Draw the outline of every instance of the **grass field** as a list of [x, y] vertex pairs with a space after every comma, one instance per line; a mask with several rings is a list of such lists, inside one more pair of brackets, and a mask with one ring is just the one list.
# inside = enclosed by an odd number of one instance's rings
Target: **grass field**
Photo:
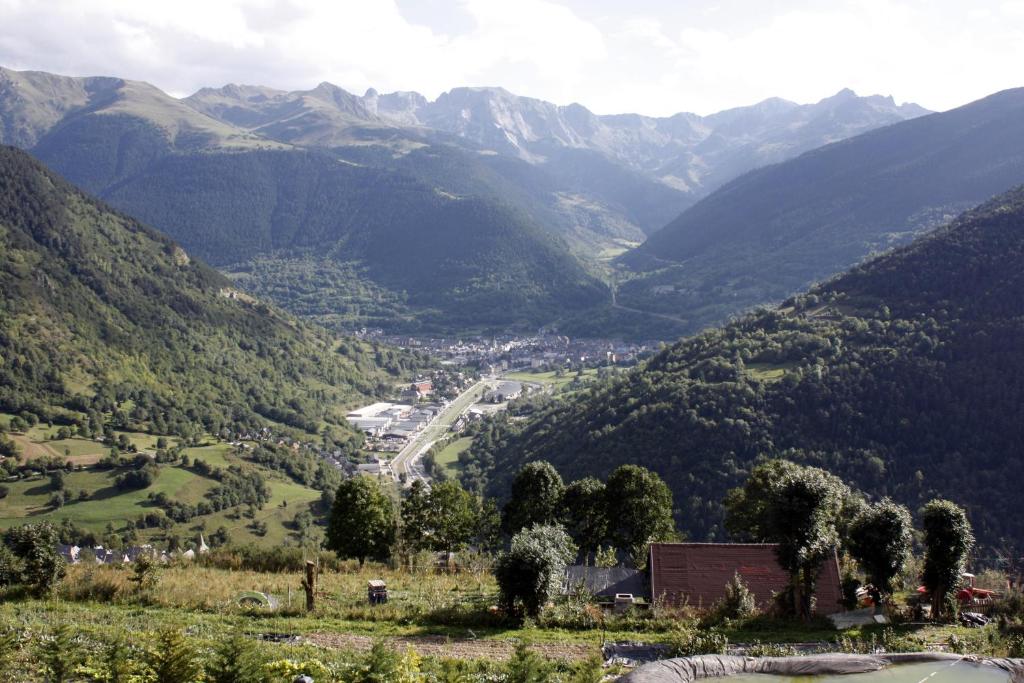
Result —
[[448, 475], [455, 477], [458, 472], [458, 456], [463, 452], [469, 448], [473, 441], [473, 437], [461, 437], [446, 446], [435, 458], [436, 465], [443, 468]]
[[778, 381], [794, 366], [787, 364], [776, 365], [764, 363], [751, 363], [746, 366], [746, 373], [753, 379], [766, 383], [770, 383]]
[[[52, 440], [58, 429], [39, 424], [22, 434], [12, 435], [26, 460], [47, 456], [65, 458], [78, 469], [65, 474], [65, 488], [70, 499], [63, 507], [55, 509], [49, 504], [54, 494], [48, 475], [5, 482], [9, 494], [0, 501], [0, 529], [31, 521], [49, 520], [57, 524], [68, 518], [84, 529], [100, 534], [110, 525], [118, 532], [153, 508], [149, 495], [162, 493], [172, 500], [192, 504], [200, 503], [209, 491], [217, 485], [216, 481], [181, 466], [161, 465], [159, 475], [151, 486], [143, 490], [121, 491], [114, 485], [118, 470], [100, 470], [89, 467], [109, 453], [109, 448], [100, 442], [79, 438]], [[187, 523], [175, 525], [168, 533], [195, 539], [200, 531], [212, 532], [223, 526], [234, 543], [257, 542], [279, 546], [294, 538], [291, 526], [295, 516], [320, 498], [320, 492], [295, 483], [283, 474], [260, 467], [236, 455], [229, 444], [218, 443], [185, 449], [191, 460], [202, 460], [212, 467], [223, 468], [233, 465], [259, 469], [271, 490], [270, 502], [251, 519], [244, 516], [236, 509], [200, 516]], [[158, 436], [143, 433], [123, 432], [141, 452], [155, 452]], [[161, 529], [138, 530], [140, 542], [165, 534]], [[265, 524], [265, 534], [255, 526], [254, 521]], [[0, 421], [8, 423], [12, 415], [0, 415]], [[85, 499], [79, 499], [82, 491], [87, 494]]]
[[559, 376], [556, 371], [536, 372], [524, 371], [508, 373], [502, 376], [505, 379], [538, 384], [560, 388], [572, 383], [578, 376], [585, 380], [590, 380], [597, 376], [598, 370], [594, 368], [587, 368], [581, 374], [574, 371], [566, 372]]

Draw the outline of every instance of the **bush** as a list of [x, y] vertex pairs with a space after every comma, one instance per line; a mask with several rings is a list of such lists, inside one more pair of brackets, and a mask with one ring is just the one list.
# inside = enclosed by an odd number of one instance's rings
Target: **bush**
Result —
[[500, 590], [500, 602], [508, 614], [515, 615], [522, 613], [535, 618], [559, 588], [564, 569], [576, 557], [576, 548], [563, 527], [555, 526], [536, 526], [521, 531], [514, 536], [511, 542], [510, 550], [500, 555], [495, 568], [495, 574]]
[[717, 606], [715, 612], [720, 619], [746, 619], [754, 616], [757, 612], [756, 598], [743, 581], [741, 577], [737, 571], [732, 579], [725, 587], [725, 595]]
[[[58, 550], [59, 536], [54, 526], [48, 523], [37, 523], [11, 528], [4, 535], [4, 542], [18, 560], [17, 574], [12, 576], [12, 583], [22, 583], [36, 596], [48, 595], [66, 576], [66, 565]], [[13, 568], [8, 557], [8, 570]]]
[[251, 640], [236, 632], [229, 638], [223, 641], [215, 648], [211, 662], [207, 669], [207, 680], [211, 683], [268, 683], [269, 677], [263, 658]]
[[672, 632], [667, 640], [670, 652], [673, 657], [686, 657], [709, 654], [725, 654], [728, 647], [728, 638], [722, 633], [714, 629], [704, 630], [698, 629], [691, 626], [682, 626]]

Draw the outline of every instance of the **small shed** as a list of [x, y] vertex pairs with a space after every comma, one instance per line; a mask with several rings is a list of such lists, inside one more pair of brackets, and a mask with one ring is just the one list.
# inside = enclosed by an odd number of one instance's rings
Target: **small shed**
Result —
[[[789, 575], [776, 559], [777, 544], [707, 543], [655, 543], [650, 546], [649, 563], [652, 599], [665, 601], [676, 606], [685, 604], [699, 608], [710, 608], [725, 596], [725, 587], [737, 572], [754, 595], [759, 607], [763, 609], [769, 606], [775, 594], [786, 590], [790, 583]], [[816, 584], [816, 612], [822, 616], [842, 611], [841, 578], [837, 558], [834, 551], [821, 567]]]
[[614, 599], [617, 594], [630, 594], [636, 597], [643, 597], [648, 594], [646, 575], [639, 570], [620, 567], [606, 568], [581, 565], [574, 565], [566, 568], [563, 580], [562, 589], [562, 594], [570, 594], [582, 587], [593, 596], [600, 598]]

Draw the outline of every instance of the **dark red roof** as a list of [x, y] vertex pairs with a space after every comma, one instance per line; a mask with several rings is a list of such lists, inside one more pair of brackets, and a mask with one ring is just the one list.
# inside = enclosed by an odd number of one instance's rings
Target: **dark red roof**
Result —
[[[710, 608], [724, 597], [725, 587], [737, 572], [754, 595], [760, 608], [769, 607], [773, 594], [785, 590], [789, 584], [789, 575], [778, 563], [775, 544], [663, 543], [655, 543], [650, 546], [649, 565], [652, 599], [661, 599], [673, 605], [687, 604], [699, 608]], [[834, 552], [821, 568], [816, 585], [816, 612], [825, 615], [841, 611], [841, 581], [837, 559]]]

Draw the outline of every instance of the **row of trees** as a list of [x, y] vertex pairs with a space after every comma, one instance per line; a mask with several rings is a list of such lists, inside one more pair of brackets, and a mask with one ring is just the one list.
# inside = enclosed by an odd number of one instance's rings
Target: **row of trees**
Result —
[[540, 460], [523, 466], [512, 484], [509, 500], [499, 515], [495, 502], [469, 493], [456, 481], [437, 482], [430, 490], [420, 481], [413, 482], [398, 508], [374, 478], [356, 477], [342, 482], [334, 498], [327, 533], [328, 547], [343, 557], [358, 559], [386, 559], [398, 543], [405, 552], [428, 550], [454, 552], [471, 545], [487, 550], [497, 548], [503, 532], [510, 539], [526, 528], [562, 526], [587, 561], [606, 541], [627, 552], [634, 561], [641, 565], [649, 542], [675, 539], [671, 492], [657, 474], [636, 465], [623, 465], [611, 473], [606, 482], [590, 477], [566, 484], [551, 464]]
[[[726, 525], [735, 538], [746, 541], [778, 543], [778, 561], [792, 576], [793, 610], [805, 618], [810, 617], [816, 578], [823, 563], [837, 548], [846, 551], [860, 566], [870, 582], [884, 598], [892, 593], [897, 579], [904, 573], [911, 554], [915, 534], [910, 510], [886, 498], [871, 504], [837, 477], [819, 468], [801, 466], [785, 460], [770, 460], [755, 467], [744, 486], [730, 491], [725, 503], [727, 511]], [[922, 581], [932, 595], [933, 615], [942, 616], [948, 593], [957, 586], [974, 539], [965, 511], [952, 502], [936, 499], [925, 505], [921, 512], [925, 561]]]
[[367, 559], [386, 560], [398, 549], [408, 553], [429, 550], [453, 552], [472, 544], [489, 549], [498, 541], [499, 517], [493, 501], [486, 501], [465, 491], [455, 482], [442, 482], [429, 489], [420, 481], [414, 482], [400, 505], [396, 505], [376, 479], [358, 476], [343, 481], [337, 489], [331, 510], [326, 535], [327, 547], [343, 558], [357, 559], [362, 565]]
[[512, 481], [509, 500], [503, 510], [502, 528], [510, 537], [525, 528], [559, 524], [564, 526], [579, 547], [585, 561], [606, 542], [627, 552], [636, 564], [642, 564], [649, 542], [676, 539], [672, 495], [666, 484], [656, 473], [637, 465], [624, 465], [615, 469], [604, 483], [593, 477], [582, 478], [566, 486], [555, 468], [547, 461], [536, 461], [523, 466]]

